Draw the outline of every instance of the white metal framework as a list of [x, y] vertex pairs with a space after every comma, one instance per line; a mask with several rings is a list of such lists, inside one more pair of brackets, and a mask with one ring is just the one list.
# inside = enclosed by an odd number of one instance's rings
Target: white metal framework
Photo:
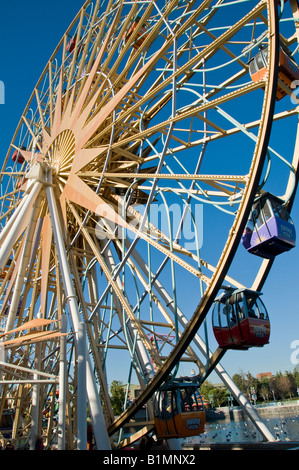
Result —
[[[3, 356], [1, 363], [1, 414], [10, 407], [14, 416], [12, 437], [35, 448], [37, 437], [42, 435], [47, 449], [57, 437], [59, 449], [86, 448], [86, 400], [97, 448], [108, 449], [122, 443], [124, 426], [146, 402], [152, 424], [151, 397], [163, 382], [180, 371], [180, 367], [196, 368], [204, 381], [213, 367], [267, 440], [274, 439], [245, 398], [219, 363], [224, 351], [216, 349], [213, 355], [207, 331], [208, 314], [215, 297], [223, 285], [261, 289], [273, 261], [256, 259], [248, 274], [234, 268], [240, 259], [246, 265], [250, 256], [240, 246], [240, 240], [257, 190], [285, 191], [284, 201], [290, 211], [295, 193], [298, 152], [290, 155], [296, 148], [297, 104], [294, 90], [282, 82], [278, 74], [279, 39], [296, 59], [298, 6], [295, 0], [278, 5], [271, 0], [254, 1], [194, 0], [147, 1], [89, 0], [84, 5], [58, 45], [34, 89], [14, 135], [1, 172], [0, 223], [0, 264], [1, 272], [0, 297]], [[109, 396], [109, 385], [120, 378], [125, 383], [139, 383], [142, 393], [132, 404], [127, 394], [125, 412], [115, 420]], [[267, 76], [255, 82], [249, 76], [249, 61], [261, 47], [268, 45]], [[293, 132], [286, 146], [277, 138], [278, 131], [287, 119]], [[276, 103], [277, 85], [284, 89], [287, 97]], [[281, 174], [281, 186], [277, 189], [272, 181], [276, 170]]]

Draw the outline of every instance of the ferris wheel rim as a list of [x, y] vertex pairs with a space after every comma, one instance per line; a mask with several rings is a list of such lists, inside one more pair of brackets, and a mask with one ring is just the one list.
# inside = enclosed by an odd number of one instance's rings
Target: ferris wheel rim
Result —
[[[241, 219], [240, 227], [235, 237], [234, 245], [236, 250], [249, 215], [250, 209], [254, 199], [259, 182], [263, 164], [265, 158], [274, 110], [275, 97], [277, 85], [278, 71], [278, 21], [277, 10], [269, 1], [268, 6], [270, 9], [270, 15], [272, 15], [272, 21], [275, 26], [275, 31], [271, 36], [272, 42], [271, 46], [274, 51], [269, 67], [269, 74], [270, 80], [267, 85], [266, 93], [264, 103], [268, 104], [267, 118], [264, 119], [263, 123], [266, 122], [266, 126], [265, 136], [259, 158], [261, 163], [259, 165], [255, 177], [251, 179], [252, 189], [246, 205], [247, 209]], [[124, 419], [122, 421], [122, 416], [118, 418], [113, 425], [110, 426], [109, 433], [112, 434], [118, 430], [120, 426], [130, 418], [153, 394], [168, 376], [177, 360], [179, 360], [179, 353], [175, 360], [167, 360], [168, 365], [167, 369], [164, 362], [163, 371], [159, 371], [147, 388], [152, 390], [148, 394], [144, 393], [137, 398], [132, 406], [123, 415]], [[220, 277], [213, 290], [209, 302], [205, 293], [201, 303], [206, 302], [206, 306], [201, 309], [208, 311], [223, 281], [225, 269], [224, 268]], [[186, 331], [189, 330], [189, 339], [192, 340], [192, 331], [197, 331], [197, 323], [192, 321], [194, 314], [190, 322], [183, 335], [186, 336]], [[231, 247], [230, 256], [234, 257], [234, 251]], [[184, 342], [181, 338], [180, 343]], [[189, 344], [187, 339], [186, 344]], [[177, 344], [176, 350], [179, 346]], [[200, 303], [198, 309], [200, 309]]]

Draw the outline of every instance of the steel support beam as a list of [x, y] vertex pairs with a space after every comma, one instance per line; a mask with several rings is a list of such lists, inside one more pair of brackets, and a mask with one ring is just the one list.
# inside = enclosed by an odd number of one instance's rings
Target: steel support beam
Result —
[[[58, 209], [55, 198], [54, 191], [51, 185], [47, 185], [46, 191], [51, 220], [55, 243], [57, 251], [61, 273], [66, 299], [66, 304], [69, 310], [72, 323], [75, 334], [76, 343], [78, 344], [78, 334], [80, 321], [80, 315], [77, 298], [72, 280], [68, 261], [60, 223]], [[98, 450], [107, 450], [111, 449], [110, 441], [107, 432], [100, 400], [91, 362], [89, 355], [86, 361], [86, 387], [94, 433], [97, 447]]]
[[[66, 364], [67, 366], [66, 350], [66, 346], [67, 340], [65, 336], [60, 337], [60, 349], [59, 372], [59, 400], [58, 423], [58, 450], [65, 450], [66, 434], [66, 393], [67, 375]], [[61, 332], [66, 334], [67, 328], [67, 319], [65, 314], [61, 314]]]

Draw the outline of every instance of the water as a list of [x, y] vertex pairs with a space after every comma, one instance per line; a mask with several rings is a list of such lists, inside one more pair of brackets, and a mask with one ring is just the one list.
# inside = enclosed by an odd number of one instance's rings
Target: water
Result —
[[[206, 424], [205, 431], [202, 435], [184, 439], [184, 444], [200, 444], [223, 443], [247, 443], [262, 442], [263, 438], [261, 434], [251, 421], [231, 421], [221, 420]], [[299, 441], [299, 414], [294, 416], [289, 414], [284, 416], [280, 415], [278, 417], [264, 418], [262, 420], [275, 438], [281, 441]]]

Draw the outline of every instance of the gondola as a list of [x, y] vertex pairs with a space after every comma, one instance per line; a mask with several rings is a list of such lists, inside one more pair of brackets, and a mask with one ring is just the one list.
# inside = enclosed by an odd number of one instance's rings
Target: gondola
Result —
[[157, 434], [159, 438], [181, 438], [198, 435], [204, 432], [204, 427], [206, 420], [206, 415], [202, 398], [199, 392], [197, 381], [189, 378], [179, 378], [163, 385], [156, 393], [154, 403], [154, 419]]
[[286, 208], [280, 199], [268, 193], [264, 193], [262, 196], [258, 197], [253, 205], [248, 222], [241, 239], [242, 244], [246, 248], [248, 252], [267, 259], [273, 259], [274, 257], [295, 247], [296, 241], [296, 234], [293, 222]]
[[[294, 89], [294, 84], [298, 86], [299, 74], [299, 67], [284, 44], [280, 43], [278, 71], [278, 78], [289, 88]], [[268, 72], [268, 47], [261, 47], [255, 56], [248, 62], [250, 75], [253, 82], [257, 82], [265, 79]], [[276, 94], [276, 100], [278, 101], [288, 94], [286, 92], [278, 83]]]
[[218, 343], [221, 348], [246, 350], [252, 347], [261, 347], [269, 343], [270, 331], [270, 323], [268, 313], [264, 304], [260, 298], [261, 293], [244, 288], [242, 289], [230, 289], [226, 290], [215, 299], [212, 317], [214, 335]]

